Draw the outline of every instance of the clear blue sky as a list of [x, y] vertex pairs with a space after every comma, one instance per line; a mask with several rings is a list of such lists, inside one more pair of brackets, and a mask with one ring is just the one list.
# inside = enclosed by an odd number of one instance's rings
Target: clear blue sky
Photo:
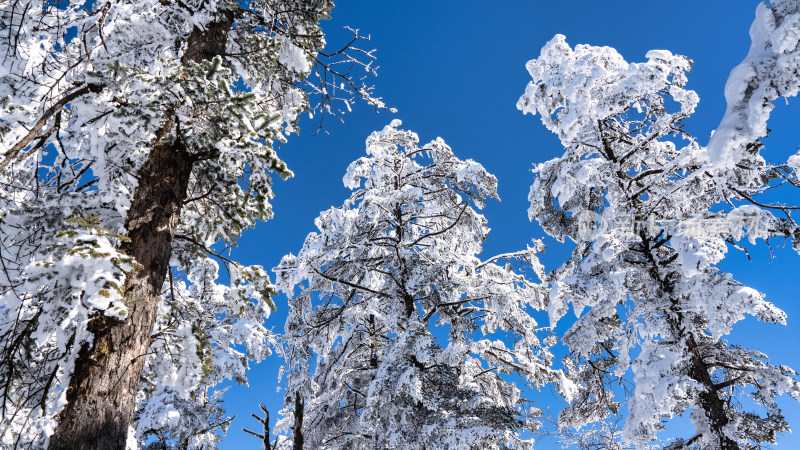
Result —
[[[498, 177], [501, 202], [490, 202], [484, 211], [492, 231], [486, 244], [485, 256], [521, 248], [532, 238], [544, 237], [539, 226], [527, 220], [527, 195], [532, 180], [531, 165], [558, 156], [562, 150], [557, 139], [540, 124], [538, 117], [524, 116], [514, 108], [529, 79], [524, 64], [538, 55], [541, 47], [556, 33], [565, 34], [569, 43], [613, 46], [629, 61], [643, 61], [648, 49], [665, 49], [688, 56], [696, 62], [688, 83], [702, 98], [697, 112], [686, 126], [704, 144], [724, 113], [723, 87], [729, 71], [743, 58], [749, 47], [748, 30], [758, 2], [749, 0], [597, 1], [403, 1], [342, 0], [324, 26], [332, 48], [348, 37], [340, 31], [346, 24], [372, 36], [369, 48], [376, 48], [381, 75], [375, 80], [376, 92], [399, 112], [374, 114], [366, 106], [355, 107], [342, 124], [327, 123], [330, 135], [311, 136], [317, 122], [304, 118], [300, 136], [294, 135], [278, 150], [297, 176], [287, 182], [275, 181], [274, 219], [246, 233], [233, 255], [245, 263], [274, 267], [285, 253], [298, 251], [319, 212], [342, 202], [349, 195], [341, 180], [348, 163], [363, 155], [366, 136], [398, 117], [425, 142], [441, 135], [459, 157], [475, 159]], [[800, 369], [800, 307], [796, 302], [798, 256], [789, 248], [776, 246], [774, 261], [762, 244], [750, 263], [739, 252], [732, 252], [723, 267], [741, 281], [761, 291], [789, 315], [788, 326], [766, 325], [749, 318], [735, 328], [730, 340], [767, 353], [773, 361]], [[282, 360], [274, 355], [250, 370], [250, 387], [233, 386], [224, 397], [230, 414], [238, 414], [222, 444], [223, 449], [259, 448], [259, 440], [242, 432], [242, 426], [258, 430], [259, 424], [249, 416], [263, 401], [270, 409], [274, 423], [282, 404], [276, 374]], [[787, 106], [781, 100], [769, 125], [773, 132], [767, 143], [767, 156], [783, 157], [800, 145], [797, 109], [800, 103], [796, 98]], [[558, 267], [571, 248], [547, 239], [550, 246], [543, 260], [548, 270]], [[800, 406], [788, 397], [780, 399], [789, 423], [800, 430]], [[267, 324], [280, 333], [288, 310], [285, 296], [276, 299], [278, 308]], [[779, 440], [781, 448], [800, 448], [800, 437], [785, 433]], [[556, 404], [550, 391], [529, 395], [542, 407]], [[540, 448], [559, 448], [555, 441], [542, 441]]]

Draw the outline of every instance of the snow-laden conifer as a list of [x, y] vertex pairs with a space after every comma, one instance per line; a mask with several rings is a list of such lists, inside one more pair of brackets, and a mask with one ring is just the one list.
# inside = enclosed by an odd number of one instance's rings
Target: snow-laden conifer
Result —
[[[800, 387], [791, 368], [770, 364], [766, 355], [725, 341], [733, 325], [750, 314], [765, 322], [785, 323], [785, 314], [756, 291], [716, 268], [728, 250], [727, 242], [786, 235], [781, 227], [787, 225], [755, 205], [743, 205], [715, 214], [710, 207], [722, 200], [707, 151], [682, 129], [682, 121], [695, 110], [699, 96], [684, 87], [692, 61], [664, 50], [648, 52], [646, 63], [627, 63], [613, 48], [582, 45], [572, 48], [558, 35], [526, 66], [533, 79], [517, 104], [524, 113], [539, 114], [545, 126], [558, 135], [565, 150], [562, 156], [535, 166], [529, 217], [539, 222], [547, 233], [560, 240], [568, 238], [577, 243], [570, 260], [552, 273], [548, 310], [553, 325], [572, 307], [578, 318], [562, 338], [571, 351], [567, 364], [568, 373], [584, 389], [560, 415], [561, 426], [580, 427], [617, 414], [622, 400], [628, 403], [621, 439], [642, 448], [654, 442], [667, 419], [689, 413], [697, 431], [692, 435], [672, 443], [677, 448], [738, 448], [774, 442], [778, 433], [789, 429], [774, 398], [786, 392], [800, 401]], [[632, 370], [633, 388], [625, 386], [626, 371]]]
[[[302, 433], [308, 448], [528, 448], [531, 444], [521, 430], [535, 430], [537, 410], [523, 398], [515, 379], [535, 387], [554, 381], [569, 395], [572, 385], [550, 366], [553, 357], [539, 336], [540, 328], [530, 313], [545, 306], [545, 291], [513, 268], [521, 264], [544, 276], [535, 254], [542, 249], [538, 241], [528, 250], [483, 261], [477, 258], [488, 232], [485, 218], [474, 210], [483, 206], [485, 198], [497, 198], [496, 179], [475, 161], [458, 159], [440, 138], [420, 147], [417, 134], [399, 129], [399, 120], [367, 138], [367, 155], [351, 163], [343, 183], [354, 192], [344, 204], [321, 213], [298, 255], [287, 254], [276, 269], [276, 285], [290, 296], [290, 312], [283, 337], [286, 362], [281, 372], [286, 382], [286, 405], [279, 428], [286, 429], [293, 424], [296, 395], [303, 401]], [[504, 258], [510, 261], [505, 267], [494, 262]]]
[[[49, 439], [53, 448], [122, 448], [135, 408], [140, 438], [151, 433], [185, 447], [194, 430], [207, 433], [195, 418], [217, 416], [217, 397], [208, 390], [225, 377], [244, 382], [247, 362], [265, 357], [269, 336], [262, 323], [271, 308], [269, 278], [261, 267], [242, 267], [209, 248], [218, 241], [234, 246], [242, 231], [271, 216], [271, 173], [284, 178], [293, 175], [275, 152], [274, 143], [283, 140], [311, 99], [326, 114], [362, 97], [380, 107], [361, 80], [333, 63], [346, 62], [372, 73], [370, 52], [357, 52], [349, 45], [329, 61], [321, 51], [326, 42], [318, 23], [329, 16], [333, 2], [322, 0], [184, 1], [29, 1], [0, 2], [0, 337], [0, 446], [43, 447]], [[209, 258], [224, 261], [230, 271], [231, 286], [215, 285], [216, 268]], [[157, 426], [180, 423], [189, 428], [156, 430]], [[365, 59], [362, 64], [351, 56], [355, 51]]]

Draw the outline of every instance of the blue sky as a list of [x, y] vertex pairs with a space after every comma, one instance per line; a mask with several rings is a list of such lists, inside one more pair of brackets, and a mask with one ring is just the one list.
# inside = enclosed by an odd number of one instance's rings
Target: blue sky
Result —
[[[318, 121], [306, 118], [299, 123], [302, 129], [278, 150], [296, 176], [287, 182], [276, 180], [275, 218], [246, 233], [232, 254], [244, 263], [274, 267], [285, 253], [298, 251], [319, 212], [344, 201], [348, 194], [341, 181], [348, 163], [364, 154], [364, 141], [369, 134], [399, 117], [405, 128], [417, 131], [423, 143], [441, 136], [460, 158], [473, 158], [498, 177], [501, 202], [490, 202], [483, 211], [492, 230], [486, 243], [485, 257], [521, 248], [532, 239], [545, 236], [539, 227], [527, 219], [527, 195], [532, 180], [531, 165], [558, 156], [562, 150], [556, 138], [534, 117], [521, 115], [514, 105], [530, 79], [524, 67], [556, 33], [565, 34], [570, 45], [583, 44], [614, 46], [628, 61], [643, 61], [649, 49], [667, 49], [695, 60], [688, 87], [697, 91], [701, 100], [696, 114], [687, 121], [687, 129], [704, 144], [725, 110], [723, 90], [728, 73], [745, 55], [749, 47], [748, 31], [757, 3], [749, 0], [597, 1], [408, 1], [342, 0], [333, 12], [333, 19], [323, 24], [332, 48], [348, 38], [342, 27], [348, 25], [372, 36], [367, 46], [378, 50], [379, 77], [375, 79], [376, 93], [399, 112], [376, 114], [364, 105], [358, 105], [342, 124], [326, 123], [330, 134], [312, 135]], [[800, 307], [796, 303], [798, 254], [776, 242], [774, 261], [764, 244], [751, 251], [752, 261], [734, 250], [722, 266], [741, 281], [761, 291], [788, 314], [788, 327], [761, 324], [750, 318], [738, 324], [729, 340], [767, 353], [774, 362], [800, 369]], [[258, 430], [258, 423], [249, 416], [264, 401], [275, 420], [282, 403], [276, 376], [282, 360], [274, 355], [250, 370], [250, 387], [232, 386], [224, 400], [230, 414], [238, 414], [222, 444], [222, 449], [259, 448], [258, 440], [241, 432], [242, 426]], [[800, 145], [800, 129], [797, 125], [799, 102], [796, 98], [787, 105], [781, 100], [773, 113], [765, 156], [784, 157]], [[543, 260], [548, 270], [558, 267], [572, 247], [551, 240]], [[280, 333], [288, 310], [286, 297], [276, 298], [278, 309], [267, 324]], [[800, 428], [800, 406], [788, 397], [780, 400], [790, 425]], [[530, 396], [542, 407], [556, 404], [549, 389]], [[800, 448], [800, 437], [786, 433], [778, 440], [782, 448]], [[542, 441], [540, 448], [559, 448], [555, 441]]]

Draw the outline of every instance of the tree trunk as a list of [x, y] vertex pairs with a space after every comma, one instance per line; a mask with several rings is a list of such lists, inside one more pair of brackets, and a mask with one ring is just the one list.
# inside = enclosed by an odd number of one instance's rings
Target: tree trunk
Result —
[[[125, 283], [126, 301], [130, 308], [128, 316], [122, 321], [99, 314], [90, 321], [89, 328], [94, 335], [93, 345], [81, 348], [66, 394], [68, 402], [61, 414], [58, 428], [50, 440], [50, 449], [78, 450], [101, 449], [124, 449], [146, 354], [150, 346], [160, 292], [168, 271], [173, 239], [179, 223], [182, 204], [185, 198], [194, 160], [178, 140], [171, 143], [159, 139], [172, 131], [173, 119], [169, 114], [139, 175], [139, 181], [125, 225], [131, 240], [126, 249], [143, 268], [128, 278]], [[233, 18], [233, 14], [227, 14], [204, 30], [195, 29], [188, 39], [182, 62], [210, 59], [223, 53]]]
[[729, 419], [725, 411], [725, 403], [723, 399], [719, 397], [718, 391], [711, 377], [708, 365], [704, 361], [699, 347], [691, 333], [687, 340], [687, 345], [688, 349], [691, 353], [691, 363], [688, 372], [689, 377], [696, 381], [705, 387], [705, 391], [699, 394], [701, 407], [709, 422], [714, 437], [717, 441], [715, 447], [721, 450], [737, 450], [740, 448], [737, 442], [733, 440], [724, 433], [724, 427], [729, 423]]
[[304, 439], [302, 427], [303, 426], [304, 406], [303, 400], [300, 396], [299, 392], [295, 392], [294, 422], [293, 433], [293, 450], [302, 450], [304, 445]]
[[[126, 300], [130, 308], [128, 316], [122, 321], [99, 314], [90, 321], [90, 330], [94, 335], [94, 344], [81, 349], [67, 392], [67, 405], [62, 412], [58, 429], [50, 441], [50, 449], [103, 449], [124, 448], [146, 353], [151, 343], [151, 332], [155, 322], [158, 300], [168, 267], [174, 233], [178, 225], [182, 202], [185, 198], [192, 165], [186, 153], [165, 142], [159, 142], [154, 147], [145, 166], [140, 173], [140, 183], [135, 193], [126, 225], [131, 239], [129, 252], [143, 268], [127, 279], [125, 284]], [[170, 122], [164, 129], [172, 128]]]
[[641, 231], [640, 232], [643, 248], [643, 252], [647, 258], [650, 265], [650, 276], [658, 283], [661, 290], [671, 301], [671, 307], [666, 313], [666, 318], [676, 342], [680, 342], [685, 338], [686, 345], [682, 350], [690, 355], [687, 376], [704, 387], [705, 391], [699, 394], [700, 408], [708, 420], [713, 439], [717, 441], [714, 448], [722, 450], [739, 450], [739, 445], [725, 434], [724, 429], [729, 422], [725, 409], [725, 401], [719, 397], [716, 387], [711, 377], [710, 367], [704, 360], [700, 346], [692, 333], [683, 327], [684, 318], [680, 302], [675, 293], [674, 278], [671, 273], [661, 277], [660, 266], [654, 255], [654, 242]]

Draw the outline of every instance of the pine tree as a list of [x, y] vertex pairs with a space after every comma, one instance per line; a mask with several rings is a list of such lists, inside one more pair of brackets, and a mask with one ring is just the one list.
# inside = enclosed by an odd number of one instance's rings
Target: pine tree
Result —
[[[785, 323], [785, 314], [756, 291], [716, 268], [728, 250], [727, 243], [735, 244], [745, 236], [750, 240], [793, 236], [797, 228], [790, 217], [780, 219], [756, 205], [733, 206], [721, 213], [711, 208], [728, 198], [719, 194], [719, 178], [706, 149], [683, 130], [683, 120], [694, 111], [699, 97], [685, 87], [691, 60], [662, 50], [649, 52], [645, 63], [629, 64], [612, 48], [581, 45], [570, 49], [563, 36], [557, 36], [544, 47], [540, 57], [527, 65], [533, 79], [517, 106], [525, 113], [540, 114], [544, 125], [558, 135], [566, 152], [560, 157], [536, 166], [528, 216], [538, 221], [549, 235], [577, 243], [571, 258], [550, 276], [549, 314], [553, 325], [567, 313], [570, 304], [579, 318], [563, 337], [571, 352], [566, 362], [571, 378], [584, 389], [560, 415], [561, 426], [581, 427], [618, 414], [621, 401], [628, 404], [621, 439], [642, 448], [654, 441], [668, 418], [689, 412], [696, 429], [695, 435], [672, 442], [673, 449], [689, 447], [730, 449], [771, 443], [789, 427], [773, 398], [785, 392], [800, 401], [800, 385], [793, 370], [767, 362], [767, 355], [725, 341], [734, 324], [750, 314], [765, 322]], [[634, 372], [632, 393], [624, 383], [627, 370]], [[797, 172], [786, 169], [787, 178], [797, 180]]]
[[[273, 142], [283, 141], [312, 99], [323, 112], [333, 112], [360, 98], [382, 107], [359, 78], [330, 68], [336, 60], [359, 64], [350, 45], [329, 61], [321, 51], [325, 41], [318, 23], [329, 15], [333, 3], [327, 0], [199, 1], [36, 1], [0, 4], [0, 208], [2, 244], [0, 282], [0, 443], [7, 446], [65, 448], [123, 448], [139, 394], [138, 421], [149, 411], [164, 411], [156, 401], [169, 392], [186, 406], [180, 415], [200, 407], [208, 417], [216, 416], [215, 395], [205, 395], [220, 379], [234, 377], [241, 381], [248, 360], [263, 358], [268, 351], [263, 321], [271, 306], [269, 278], [260, 267], [242, 267], [209, 248], [218, 241], [234, 246], [242, 231], [271, 216], [271, 173], [284, 178], [293, 175], [273, 149]], [[208, 258], [221, 259], [231, 271], [231, 287], [215, 286]], [[205, 275], [187, 279], [205, 287], [178, 288], [174, 281], [194, 272]], [[176, 350], [173, 361], [157, 352], [167, 348]], [[233, 347], [245, 343], [246, 354], [237, 354]], [[221, 297], [241, 309], [225, 309]], [[184, 379], [169, 371], [187, 371]], [[222, 337], [222, 330], [232, 331], [233, 337]], [[224, 324], [214, 322], [224, 312]]]
[[[286, 255], [276, 269], [276, 283], [290, 298], [290, 312], [284, 335], [286, 402], [278, 428], [286, 429], [294, 419], [294, 398], [299, 395], [304, 405], [302, 428], [307, 448], [529, 448], [531, 443], [520, 431], [536, 429], [536, 409], [528, 404], [508, 373], [533, 386], [556, 381], [568, 392], [571, 384], [550, 367], [552, 356], [538, 335], [540, 330], [531, 313], [544, 307], [543, 287], [529, 281], [511, 266], [524, 265], [544, 275], [535, 255], [541, 248], [539, 242], [527, 250], [481, 262], [477, 257], [488, 231], [485, 219], [472, 208], [484, 206], [484, 198], [496, 198], [496, 179], [474, 160], [459, 160], [440, 138], [420, 147], [417, 134], [399, 129], [399, 120], [367, 139], [367, 155], [350, 164], [343, 183], [354, 192], [342, 206], [323, 211], [315, 221], [318, 231], [308, 235], [299, 255]], [[503, 267], [494, 262], [504, 258], [517, 262]]]

